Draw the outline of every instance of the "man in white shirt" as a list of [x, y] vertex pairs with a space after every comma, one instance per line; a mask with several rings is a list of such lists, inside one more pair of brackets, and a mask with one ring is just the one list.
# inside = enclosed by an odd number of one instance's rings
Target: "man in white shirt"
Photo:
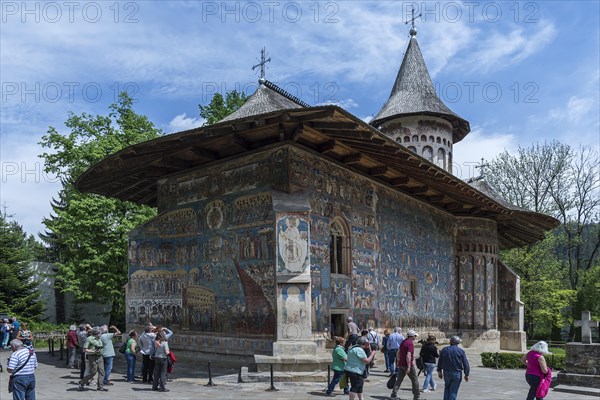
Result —
[[24, 347], [22, 341], [18, 339], [14, 339], [10, 342], [10, 346], [13, 352], [8, 362], [7, 368], [7, 372], [14, 374], [13, 383], [13, 398], [19, 398], [27, 400], [36, 400], [35, 391], [36, 382], [34, 374], [38, 364], [36, 355], [34, 351]]

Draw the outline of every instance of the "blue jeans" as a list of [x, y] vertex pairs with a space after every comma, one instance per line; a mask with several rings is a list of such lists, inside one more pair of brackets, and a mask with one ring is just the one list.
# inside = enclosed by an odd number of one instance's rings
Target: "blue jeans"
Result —
[[396, 370], [395, 368], [396, 360], [396, 355], [398, 351], [398, 349], [392, 349], [388, 350], [388, 355], [389, 365], [390, 363], [389, 369], [391, 374], [394, 374]]
[[434, 363], [425, 363], [425, 373], [426, 373], [424, 382], [423, 387], [424, 390], [428, 389], [428, 385], [430, 385], [432, 389], [435, 389], [436, 385], [434, 382], [433, 377], [433, 373], [436, 366], [436, 364]]
[[112, 357], [104, 357], [104, 367], [105, 369], [104, 382], [102, 383], [107, 384], [109, 380], [109, 379], [112, 369], [113, 364], [114, 356], [110, 356]]
[[35, 391], [36, 382], [34, 374], [28, 374], [26, 375], [16, 375], [13, 380], [14, 385], [13, 396], [13, 400], [36, 400]]
[[390, 361], [389, 357], [388, 350], [386, 350], [383, 352], [385, 361], [386, 369], [387, 370], [389, 371], [391, 368]]
[[461, 383], [462, 377], [462, 371], [456, 371], [452, 372], [448, 371], [443, 371], [444, 380], [445, 384], [443, 400], [456, 400], [458, 391]]
[[[345, 373], [345, 371], [341, 371], [333, 370], [334, 374], [332, 379], [326, 391], [327, 394], [331, 394], [334, 390], [336, 386], [339, 382], [341, 378]], [[344, 387], [344, 391], [347, 395], [348, 390], [349, 390], [347, 386], [345, 389]]]
[[133, 353], [126, 352], [125, 357], [127, 361], [127, 381], [129, 382], [134, 382], [135, 370], [136, 357]]

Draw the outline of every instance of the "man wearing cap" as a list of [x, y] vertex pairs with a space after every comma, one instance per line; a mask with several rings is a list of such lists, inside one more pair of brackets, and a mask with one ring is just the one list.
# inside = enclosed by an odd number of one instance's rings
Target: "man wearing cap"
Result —
[[360, 330], [357, 324], [354, 322], [352, 317], [348, 317], [347, 322], [348, 320], [348, 327], [349, 335], [354, 334], [359, 335], [360, 331]]
[[414, 339], [419, 335], [413, 330], [407, 330], [407, 338], [403, 340], [398, 351], [398, 354], [396, 362], [397, 372], [397, 376], [390, 399], [396, 399], [399, 388], [405, 376], [408, 376], [411, 381], [412, 385], [413, 400], [419, 400], [420, 398], [419, 383], [416, 368], [414, 362]]
[[469, 379], [470, 369], [469, 364], [464, 350], [458, 347], [458, 345], [462, 340], [457, 336], [452, 336], [450, 339], [450, 345], [442, 350], [439, 357], [437, 370], [439, 378], [443, 378], [445, 383], [444, 394], [443, 400], [456, 400], [462, 377], [462, 373], [464, 370], [464, 379], [467, 383]]
[[79, 381], [78, 390], [83, 392], [84, 388], [84, 385], [91, 383], [95, 375], [97, 374], [97, 391], [109, 391], [104, 386], [104, 380], [105, 372], [102, 354], [103, 348], [103, 344], [100, 338], [101, 332], [100, 327], [94, 327], [91, 332], [91, 334], [86, 340], [83, 346], [83, 350], [86, 356], [87, 362], [87, 366], [84, 377]]

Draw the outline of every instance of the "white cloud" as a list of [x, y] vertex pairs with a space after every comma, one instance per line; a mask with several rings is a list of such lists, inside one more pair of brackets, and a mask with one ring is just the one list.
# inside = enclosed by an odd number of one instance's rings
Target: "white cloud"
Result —
[[[571, 96], [568, 101], [565, 107], [555, 108], [549, 111], [550, 118], [557, 120], [566, 120], [571, 123], [579, 123], [591, 112], [595, 102], [595, 99], [587, 97], [583, 98], [575, 96]], [[595, 111], [597, 115], [597, 107]]]
[[[541, 22], [535, 25], [538, 29], [528, 35], [522, 28], [516, 28], [506, 32], [497, 31], [490, 33], [490, 31], [480, 31], [480, 36], [472, 42], [478, 46], [475, 51], [471, 53], [464, 63], [469, 66], [473, 70], [479, 70], [487, 73], [488, 72], [502, 69], [521, 62], [542, 49], [552, 42], [556, 35], [556, 29], [551, 22]], [[481, 37], [486, 34], [488, 37]]]
[[354, 108], [358, 107], [358, 105], [353, 99], [349, 98], [350, 99], [340, 100], [334, 100], [326, 101], [322, 103], [318, 103], [317, 105], [333, 105], [338, 106], [344, 109]]
[[201, 118], [187, 117], [186, 113], [183, 113], [176, 116], [169, 122], [167, 130], [168, 133], [183, 131], [188, 130], [202, 126], [206, 121], [205, 119]]
[[512, 152], [518, 147], [515, 136], [509, 133], [486, 133], [482, 128], [476, 127], [461, 141], [453, 146], [453, 174], [462, 179], [467, 179], [478, 175], [478, 171], [474, 167], [481, 163], [482, 158], [486, 161], [490, 161], [504, 151]]

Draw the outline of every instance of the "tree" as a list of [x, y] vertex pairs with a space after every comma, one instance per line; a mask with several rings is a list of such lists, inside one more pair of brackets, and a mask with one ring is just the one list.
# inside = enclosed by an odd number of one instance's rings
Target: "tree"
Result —
[[10, 221], [7, 215], [0, 213], [0, 294], [0, 310], [5, 310], [22, 318], [31, 319], [37, 319], [43, 314], [43, 304], [39, 299], [39, 294], [37, 282], [33, 280], [33, 272], [30, 263], [33, 259], [34, 250], [31, 246], [32, 238], [28, 238], [20, 225], [14, 221]]
[[598, 154], [588, 147], [581, 147], [571, 160], [567, 176], [563, 179], [558, 180], [551, 188], [551, 194], [557, 209], [557, 213], [562, 225], [559, 229], [562, 234], [563, 240], [559, 249], [563, 260], [568, 270], [569, 280], [572, 289], [578, 289], [580, 277], [600, 260], [600, 175], [598, 169], [599, 163]]
[[127, 254], [128, 232], [155, 216], [156, 211], [152, 208], [92, 194], [83, 194], [76, 190], [73, 183], [81, 173], [97, 162], [127, 146], [158, 137], [161, 132], [144, 116], [139, 115], [132, 109], [133, 101], [126, 93], [122, 93], [117, 104], [110, 105], [109, 116], [83, 114], [79, 116], [71, 113], [65, 124], [72, 131], [64, 136], [51, 126], [39, 144], [52, 150], [39, 155], [44, 159], [44, 170], [60, 178], [62, 185], [58, 201], [53, 201], [53, 215], [43, 220], [48, 231], [41, 237], [54, 247], [57, 270], [56, 278], [60, 281], [64, 291], [73, 293], [77, 302], [97, 301], [112, 304], [111, 322], [121, 321], [124, 315], [124, 286], [127, 282], [128, 263]]
[[502, 253], [502, 260], [521, 277], [521, 299], [524, 303], [525, 313], [525, 330], [529, 338], [548, 338], [555, 331], [572, 322], [568, 307], [574, 303], [576, 296], [576, 292], [567, 288], [565, 284], [565, 274], [560, 262], [556, 257], [554, 252], [558, 238], [552, 233], [548, 233], [546, 239], [534, 245], [528, 247], [512, 249]]
[[[575, 299], [572, 294], [576, 293], [577, 302], [572, 309], [575, 317], [581, 308], [589, 306], [590, 297], [596, 291], [598, 274], [590, 271], [600, 263], [600, 177], [598, 173], [598, 154], [587, 147], [580, 147], [576, 152], [570, 146], [555, 142], [520, 149], [515, 157], [505, 151], [485, 167], [484, 175], [489, 184], [506, 199], [516, 205], [538, 212], [550, 214], [563, 223], [541, 243], [521, 250], [503, 253], [503, 258], [511, 260], [509, 265], [523, 277], [523, 300], [526, 304], [526, 319], [532, 324], [542, 324], [543, 317], [555, 321], [560, 321], [558, 310], [553, 304], [537, 300], [535, 291], [527, 291], [527, 284], [536, 286], [556, 302], [566, 306], [566, 299]], [[529, 262], [536, 257], [544, 262]], [[544, 249], [543, 258], [538, 251]], [[535, 332], [532, 326], [530, 333]]]
[[249, 97], [243, 93], [240, 93], [235, 90], [226, 94], [225, 100], [220, 93], [216, 93], [213, 97], [211, 101], [207, 106], [199, 105], [200, 112], [200, 116], [206, 120], [205, 125], [213, 124], [218, 122], [241, 107]]

